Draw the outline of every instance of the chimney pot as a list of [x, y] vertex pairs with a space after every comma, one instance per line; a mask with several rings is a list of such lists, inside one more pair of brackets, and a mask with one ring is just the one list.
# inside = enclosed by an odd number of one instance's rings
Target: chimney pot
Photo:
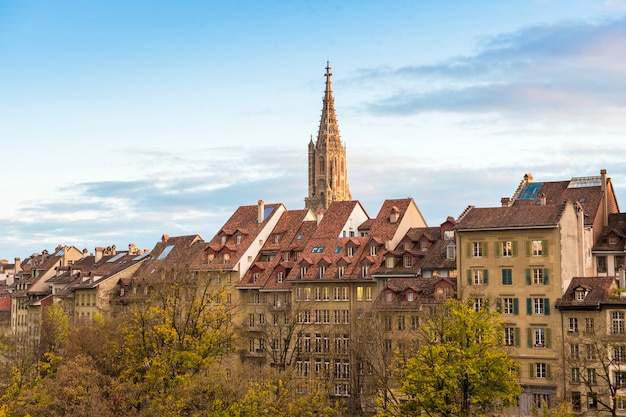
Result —
[[264, 201], [259, 199], [258, 204], [257, 220], [259, 224], [263, 222], [265, 217], [265, 214]]

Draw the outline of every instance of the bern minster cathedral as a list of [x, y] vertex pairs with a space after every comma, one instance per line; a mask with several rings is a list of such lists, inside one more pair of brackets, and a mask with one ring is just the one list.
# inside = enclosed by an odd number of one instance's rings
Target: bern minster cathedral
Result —
[[320, 210], [326, 210], [333, 201], [348, 201], [352, 200], [347, 178], [346, 157], [346, 148], [342, 143], [338, 126], [331, 86], [330, 64], [327, 62], [326, 73], [326, 86], [320, 123], [316, 144], [310, 139], [308, 153], [308, 196], [305, 200], [305, 207], [316, 213]]

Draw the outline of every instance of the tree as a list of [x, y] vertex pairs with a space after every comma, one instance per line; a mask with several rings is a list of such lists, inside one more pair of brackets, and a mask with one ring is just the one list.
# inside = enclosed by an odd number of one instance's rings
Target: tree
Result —
[[613, 334], [611, 326], [604, 326], [599, 319], [599, 325], [590, 327], [583, 332], [573, 331], [567, 334], [567, 345], [565, 355], [566, 368], [569, 373], [569, 380], [573, 391], [568, 392], [574, 411], [581, 411], [585, 409], [615, 417], [622, 415], [622, 411], [618, 408], [618, 403], [626, 404], [626, 371], [624, 367], [626, 360], [626, 346], [623, 333]]
[[401, 391], [408, 396], [408, 401], [401, 406], [402, 413], [407, 415], [417, 412], [425, 412], [430, 415], [451, 416], [466, 416], [483, 414], [493, 409], [499, 409], [512, 403], [521, 391], [518, 381], [517, 366], [509, 357], [502, 347], [502, 325], [499, 313], [490, 311], [485, 306], [476, 312], [470, 299], [469, 305], [456, 301], [450, 301], [427, 317], [418, 333], [418, 347], [415, 355], [407, 360]]

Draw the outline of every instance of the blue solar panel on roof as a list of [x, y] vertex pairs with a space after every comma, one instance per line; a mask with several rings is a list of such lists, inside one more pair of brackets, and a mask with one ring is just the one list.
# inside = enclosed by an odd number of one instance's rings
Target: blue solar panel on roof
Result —
[[150, 254], [150, 252], [146, 252], [132, 259], [133, 261], [137, 261], [142, 259], [146, 257]]
[[157, 260], [164, 260], [174, 247], [174, 245], [167, 245], [158, 257]]
[[116, 261], [118, 260], [126, 254], [125, 252], [121, 252], [123, 253], [119, 253], [112, 258], [107, 261], [107, 263], [111, 263]]
[[518, 197], [518, 199], [534, 199], [541, 188], [543, 184], [544, 183], [528, 183]]
[[264, 220], [268, 218], [274, 210], [274, 207], [265, 207], [264, 210]]

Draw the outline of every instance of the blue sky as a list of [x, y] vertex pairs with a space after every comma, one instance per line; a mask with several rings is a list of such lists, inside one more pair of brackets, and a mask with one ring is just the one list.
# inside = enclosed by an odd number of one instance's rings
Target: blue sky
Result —
[[561, 180], [608, 171], [622, 203], [626, 197], [626, 1], [541, 0], [533, 1], [255, 1], [0, 1], [0, 134], [1, 152], [0, 258], [24, 257], [62, 243], [84, 248], [107, 246], [152, 248], [162, 234], [199, 234], [208, 241], [239, 205], [282, 202], [290, 209], [301, 209], [307, 192], [307, 143], [317, 129], [321, 112], [326, 61], [330, 59], [340, 131], [347, 148], [351, 194], [374, 216], [385, 198], [413, 197], [430, 225], [442, 223], [448, 215], [456, 217], [468, 206], [498, 206], [501, 197], [511, 196], [527, 171], [538, 181]]

